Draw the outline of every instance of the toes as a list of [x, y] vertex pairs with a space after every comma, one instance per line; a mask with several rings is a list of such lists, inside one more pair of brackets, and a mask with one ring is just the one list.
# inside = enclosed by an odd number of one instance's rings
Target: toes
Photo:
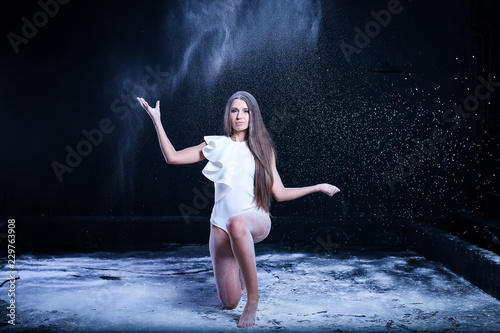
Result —
[[245, 328], [254, 326], [256, 324], [252, 323], [245, 323], [241, 324], [238, 324], [237, 327], [241, 328]]

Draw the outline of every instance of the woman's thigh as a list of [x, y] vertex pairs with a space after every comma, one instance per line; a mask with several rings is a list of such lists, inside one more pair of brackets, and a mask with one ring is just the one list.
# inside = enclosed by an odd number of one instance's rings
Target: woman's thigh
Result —
[[229, 218], [228, 223], [231, 223], [231, 219], [240, 218], [244, 220], [247, 227], [251, 234], [253, 238], [254, 243], [257, 243], [265, 239], [268, 235], [270, 231], [271, 227], [271, 222], [269, 214], [261, 211], [253, 210], [242, 212], [233, 215]]

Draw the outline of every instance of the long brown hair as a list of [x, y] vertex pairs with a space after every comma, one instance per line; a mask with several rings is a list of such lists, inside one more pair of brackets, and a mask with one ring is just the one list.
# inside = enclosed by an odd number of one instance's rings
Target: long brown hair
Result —
[[268, 212], [270, 208], [273, 181], [272, 162], [272, 157], [275, 153], [273, 142], [263, 122], [259, 106], [255, 98], [250, 93], [243, 91], [238, 91], [230, 97], [226, 105], [224, 120], [224, 129], [227, 136], [231, 135], [233, 130], [230, 118], [230, 110], [232, 103], [235, 99], [239, 99], [245, 101], [248, 107], [250, 120], [247, 132], [247, 139], [249, 148], [255, 159], [254, 197], [257, 207], [261, 208]]

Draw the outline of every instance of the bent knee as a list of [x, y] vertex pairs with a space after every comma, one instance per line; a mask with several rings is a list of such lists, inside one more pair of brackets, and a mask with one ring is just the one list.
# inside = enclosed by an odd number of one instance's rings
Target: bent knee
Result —
[[239, 302], [239, 298], [238, 300], [232, 300], [224, 302], [223, 303], [224, 308], [230, 310], [234, 309], [238, 306]]
[[230, 236], [234, 238], [240, 238], [245, 236], [248, 232], [247, 228], [247, 224], [244, 218], [239, 216], [233, 216], [235, 217], [230, 217], [227, 222], [226, 227]]
[[223, 307], [229, 310], [236, 308], [238, 306], [241, 296], [241, 294], [237, 291], [236, 293], [232, 293], [228, 294], [224, 293], [222, 295], [219, 291], [219, 298], [222, 303]]

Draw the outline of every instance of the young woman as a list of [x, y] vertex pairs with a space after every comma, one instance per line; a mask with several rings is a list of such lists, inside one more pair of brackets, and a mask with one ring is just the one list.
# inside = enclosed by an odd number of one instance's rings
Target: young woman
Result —
[[285, 188], [276, 169], [274, 148], [270, 137], [263, 123], [259, 107], [254, 97], [247, 92], [239, 91], [229, 98], [225, 111], [224, 120], [225, 136], [205, 136], [203, 144], [176, 151], [166, 135], [160, 119], [160, 102], [153, 108], [142, 98], [137, 99], [151, 117], [156, 128], [161, 149], [167, 164], [188, 164], [198, 162], [206, 158], [208, 162], [202, 173], [215, 184], [215, 202], [211, 216], [209, 245], [218, 295], [224, 307], [233, 310], [238, 304], [242, 294], [247, 293], [247, 302], [237, 327], [249, 327], [254, 325], [259, 297], [254, 245], [266, 238], [270, 231], [271, 223], [269, 212], [272, 194], [277, 201], [292, 200], [314, 192], [322, 192], [330, 196], [340, 191], [337, 187], [326, 183], [300, 188]]

